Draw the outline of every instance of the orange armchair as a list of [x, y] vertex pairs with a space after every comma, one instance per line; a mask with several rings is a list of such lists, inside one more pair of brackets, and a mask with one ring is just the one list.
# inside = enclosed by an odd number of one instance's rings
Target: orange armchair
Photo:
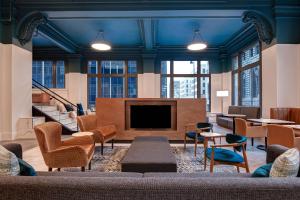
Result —
[[91, 167], [91, 160], [93, 156], [95, 148], [94, 138], [90, 136], [85, 136], [73, 138], [63, 141], [61, 140], [61, 136], [62, 128], [60, 124], [56, 122], [47, 122], [36, 126], [35, 125], [34, 129], [39, 145], [40, 149], [46, 165], [48, 166], [49, 171], [52, 171], [52, 168], [58, 168], [59, 172], [61, 168], [70, 167], [81, 167], [81, 171], [85, 171], [85, 166], [89, 165], [89, 170]]
[[299, 149], [300, 151], [300, 137], [296, 137], [294, 132], [293, 128], [288, 127], [280, 125], [267, 125], [268, 130], [267, 143], [268, 145], [277, 144], [290, 148], [294, 148], [295, 147]]
[[265, 138], [265, 142], [266, 142], [267, 132], [267, 127], [265, 126], [251, 126], [250, 123], [246, 123], [248, 122], [244, 119], [240, 118], [235, 118], [235, 131], [237, 135], [241, 135], [251, 139], [252, 147], [254, 143], [254, 138]]
[[78, 116], [77, 119], [78, 124], [80, 129], [80, 131], [84, 131], [93, 132], [94, 134], [94, 138], [96, 143], [101, 143], [101, 153], [103, 156], [103, 152], [104, 144], [105, 142], [110, 141], [112, 142], [112, 149], [114, 143], [113, 143], [117, 133], [116, 130], [116, 126], [114, 125], [110, 125], [99, 127], [98, 128], [97, 121], [97, 116], [95, 115], [86, 115], [82, 116]]

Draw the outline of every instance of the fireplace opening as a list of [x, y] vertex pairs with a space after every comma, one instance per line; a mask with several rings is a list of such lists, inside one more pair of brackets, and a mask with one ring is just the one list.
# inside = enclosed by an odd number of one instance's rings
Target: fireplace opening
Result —
[[172, 112], [171, 105], [131, 105], [130, 108], [130, 126], [131, 128], [142, 129], [167, 129], [172, 128]]

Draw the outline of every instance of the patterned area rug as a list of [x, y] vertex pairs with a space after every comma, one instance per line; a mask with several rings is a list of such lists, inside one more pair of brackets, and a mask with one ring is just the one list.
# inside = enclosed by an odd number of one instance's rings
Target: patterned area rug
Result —
[[[91, 171], [110, 172], [121, 172], [121, 167], [120, 163], [122, 159], [125, 155], [129, 147], [125, 146], [117, 146], [113, 149], [108, 147], [104, 148], [104, 156], [101, 155], [101, 150], [99, 146], [97, 146], [92, 162], [92, 167]], [[172, 147], [172, 149], [177, 161], [177, 173], [187, 173], [200, 172], [204, 171], [203, 148], [199, 147], [197, 153], [197, 158], [194, 157], [194, 147], [189, 147], [185, 150], [181, 147]], [[214, 172], [236, 173], [236, 168], [232, 166], [220, 165], [214, 166]], [[64, 168], [63, 171], [80, 171], [80, 168]], [[209, 169], [209, 159], [207, 162], [207, 172]]]

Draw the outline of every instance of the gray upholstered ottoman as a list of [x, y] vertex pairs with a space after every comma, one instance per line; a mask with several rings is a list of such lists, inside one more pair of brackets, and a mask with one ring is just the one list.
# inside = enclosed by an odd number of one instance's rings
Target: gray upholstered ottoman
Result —
[[136, 137], [132, 143], [127, 153], [121, 162], [122, 172], [137, 172], [141, 173], [150, 172], [177, 172], [177, 163], [174, 154], [173, 154], [169, 143], [167, 137], [145, 136]]

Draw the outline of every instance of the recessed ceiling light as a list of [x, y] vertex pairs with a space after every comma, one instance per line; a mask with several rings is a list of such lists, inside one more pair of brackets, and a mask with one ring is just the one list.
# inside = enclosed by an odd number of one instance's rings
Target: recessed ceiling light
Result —
[[207, 44], [204, 42], [203, 41], [203, 40], [200, 34], [199, 30], [195, 30], [194, 36], [192, 42], [187, 46], [187, 50], [188, 49], [192, 51], [197, 51], [202, 50], [206, 48], [207, 48]]
[[[92, 48], [100, 51], [106, 51], [111, 50], [111, 46], [108, 42], [104, 40], [104, 32], [101, 30], [100, 30], [97, 35], [96, 39], [95, 40], [91, 45]], [[100, 36], [100, 39], [97, 38]]]

